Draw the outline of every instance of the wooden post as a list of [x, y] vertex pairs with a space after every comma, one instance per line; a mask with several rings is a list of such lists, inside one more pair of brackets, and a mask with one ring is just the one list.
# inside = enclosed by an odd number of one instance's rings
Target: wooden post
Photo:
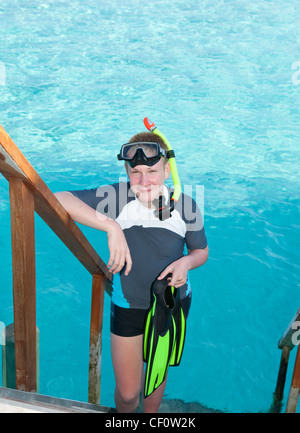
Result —
[[100, 404], [100, 391], [101, 369], [102, 335], [103, 314], [104, 302], [104, 295], [106, 279], [104, 276], [98, 275], [93, 275], [92, 291], [91, 314], [90, 339], [89, 369], [89, 379], [88, 402], [94, 404]]
[[300, 344], [298, 347], [296, 359], [294, 369], [290, 391], [288, 400], [287, 404], [286, 413], [296, 413], [299, 398], [300, 386]]
[[36, 293], [35, 270], [35, 245], [34, 222], [34, 197], [32, 191], [19, 179], [12, 177], [9, 181], [10, 190], [12, 253], [13, 279], [14, 326], [15, 332], [16, 389], [31, 392], [36, 392], [37, 388], [36, 375]]
[[290, 348], [288, 346], [284, 346], [282, 350], [282, 353], [280, 365], [278, 377], [275, 393], [276, 399], [277, 401], [281, 401], [283, 398], [283, 394], [285, 385], [287, 370], [290, 352]]
[[270, 410], [271, 413], [280, 413], [282, 408], [282, 402], [284, 394], [284, 390], [286, 379], [290, 350], [291, 350], [289, 346], [283, 346], [282, 348], [282, 352], [277, 382], [276, 387], [274, 394], [273, 403]]
[[[2, 359], [2, 380], [3, 386], [7, 388], [16, 389], [16, 376], [15, 353], [15, 342], [14, 325], [13, 323], [4, 328], [2, 338], [3, 336]], [[39, 392], [39, 378], [40, 374], [39, 367], [39, 330], [37, 326], [36, 331], [36, 342], [37, 364], [37, 392]]]

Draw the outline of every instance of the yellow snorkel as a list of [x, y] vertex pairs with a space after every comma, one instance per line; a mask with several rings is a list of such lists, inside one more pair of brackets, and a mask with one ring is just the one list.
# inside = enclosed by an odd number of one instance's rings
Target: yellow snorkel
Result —
[[181, 195], [182, 190], [178, 172], [175, 158], [175, 154], [170, 143], [161, 131], [157, 128], [155, 124], [146, 117], [144, 120], [144, 124], [147, 129], [157, 135], [161, 137], [165, 143], [167, 147], [167, 157], [170, 163], [171, 172], [174, 185], [174, 192], [171, 197], [170, 202], [168, 206], [159, 206], [159, 218], [162, 220], [170, 217], [173, 210]]

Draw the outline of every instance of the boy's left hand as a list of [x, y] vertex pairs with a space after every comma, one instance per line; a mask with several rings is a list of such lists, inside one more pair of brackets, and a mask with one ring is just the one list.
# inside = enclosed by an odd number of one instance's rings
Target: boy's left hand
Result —
[[184, 256], [167, 266], [159, 276], [158, 279], [160, 280], [167, 276], [171, 272], [172, 276], [169, 280], [169, 285], [178, 288], [185, 284], [187, 280], [187, 274], [189, 270], [195, 269], [203, 265], [207, 261], [208, 255], [208, 246], [204, 247], [206, 248], [200, 249], [188, 250], [188, 255]]
[[187, 262], [186, 257], [182, 257], [165, 268], [163, 272], [161, 273], [157, 279], [160, 280], [164, 278], [170, 273], [173, 275], [169, 279], [169, 285], [177, 288], [182, 286], [186, 283], [188, 270], [189, 270]]

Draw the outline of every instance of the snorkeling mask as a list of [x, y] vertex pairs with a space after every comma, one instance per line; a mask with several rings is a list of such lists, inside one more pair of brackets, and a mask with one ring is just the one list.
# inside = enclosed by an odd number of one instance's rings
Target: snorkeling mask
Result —
[[120, 154], [117, 155], [118, 159], [127, 161], [133, 169], [136, 165], [143, 165], [152, 166], [156, 164], [162, 157], [167, 156], [165, 151], [161, 148], [159, 144], [155, 142], [134, 142], [125, 144], [121, 147]]

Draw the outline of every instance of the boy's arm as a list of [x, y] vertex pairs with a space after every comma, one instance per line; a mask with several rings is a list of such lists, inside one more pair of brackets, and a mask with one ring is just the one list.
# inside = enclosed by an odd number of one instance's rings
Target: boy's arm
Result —
[[123, 232], [119, 224], [112, 219], [98, 212], [68, 191], [54, 193], [56, 197], [69, 214], [73, 220], [79, 223], [107, 233], [108, 245], [110, 253], [109, 261], [107, 265], [110, 271], [115, 274], [121, 270], [126, 263], [125, 275], [128, 275], [132, 266], [132, 262], [129, 249]]
[[188, 271], [194, 269], [203, 265], [207, 261], [208, 257], [208, 246], [203, 249], [196, 249], [189, 251], [187, 255], [175, 261], [165, 268], [158, 278], [158, 279], [162, 279], [171, 272], [172, 276], [169, 282], [170, 286], [180, 287], [186, 283]]

